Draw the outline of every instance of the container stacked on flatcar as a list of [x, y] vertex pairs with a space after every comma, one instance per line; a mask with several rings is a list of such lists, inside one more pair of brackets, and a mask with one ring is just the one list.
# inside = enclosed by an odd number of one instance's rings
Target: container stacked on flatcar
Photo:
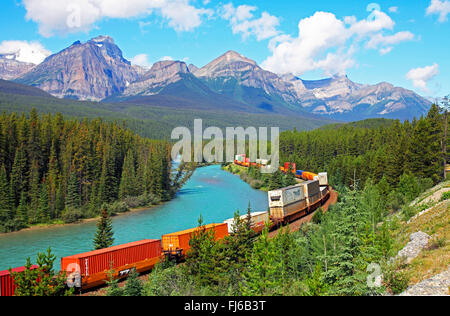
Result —
[[114, 270], [113, 278], [117, 279], [124, 278], [134, 269], [138, 272], [145, 272], [150, 270], [161, 260], [162, 256], [161, 240], [142, 240], [139, 241], [84, 253], [67, 257], [61, 259], [61, 269], [66, 272], [69, 282], [82, 289], [87, 289], [104, 284], [110, 278], [109, 271]]
[[308, 208], [307, 199], [305, 195], [304, 187], [301, 183], [297, 185], [268, 192], [269, 203], [270, 211], [270, 215], [272, 219], [276, 224], [281, 223], [285, 223], [296, 219], [306, 215]]
[[[267, 224], [271, 227], [272, 223], [270, 219], [270, 215], [268, 211], [264, 212], [255, 212], [250, 214], [250, 223], [251, 229], [252, 229], [257, 233], [261, 233], [266, 225]], [[232, 218], [224, 221], [228, 226], [228, 231], [230, 234], [234, 232], [235, 224], [235, 220], [236, 219]], [[245, 222], [248, 220], [248, 214], [240, 216], [240, 219]]]
[[314, 205], [321, 200], [321, 193], [320, 188], [319, 181], [315, 180], [311, 181], [307, 181], [303, 183], [302, 184], [304, 188], [305, 195], [307, 198], [307, 202], [309, 207], [313, 206]]
[[229, 235], [228, 230], [228, 224], [224, 223], [220, 224], [211, 224], [200, 227], [190, 229], [165, 235], [162, 236], [162, 246], [164, 254], [168, 257], [171, 258], [181, 259], [185, 257], [190, 248], [190, 241], [194, 235], [196, 233], [202, 230], [209, 232], [214, 232], [215, 240], [220, 240]]

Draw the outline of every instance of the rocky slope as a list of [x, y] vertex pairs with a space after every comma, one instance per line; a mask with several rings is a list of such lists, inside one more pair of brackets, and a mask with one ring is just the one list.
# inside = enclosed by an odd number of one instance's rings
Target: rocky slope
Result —
[[151, 69], [143, 74], [141, 78], [128, 86], [123, 93], [124, 96], [143, 95], [154, 95], [159, 93], [162, 89], [183, 79], [183, 74], [191, 74], [187, 66], [184, 62], [174, 61], [161, 61], [154, 64]]
[[58, 97], [98, 101], [108, 99], [121, 101], [136, 97], [143, 97], [152, 104], [157, 99], [149, 97], [161, 95], [182, 107], [190, 107], [201, 99], [202, 108], [211, 110], [222, 109], [236, 104], [242, 111], [272, 113], [284, 115], [321, 115], [331, 119], [358, 120], [375, 117], [411, 119], [427, 112], [431, 103], [414, 92], [385, 83], [374, 85], [366, 85], [355, 83], [345, 76], [338, 76], [321, 80], [307, 81], [290, 74], [280, 75], [264, 70], [254, 61], [234, 51], [229, 51], [201, 68], [178, 61], [164, 61], [156, 63], [150, 70], [131, 65], [123, 56], [122, 52], [111, 37], [100, 36], [85, 43], [76, 42], [62, 51], [49, 57], [42, 63], [34, 68], [29, 65], [21, 65], [9, 60], [0, 59], [0, 78], [12, 79], [18, 76], [17, 82], [37, 87]]
[[121, 93], [125, 87], [139, 78], [139, 72], [123, 56], [121, 51], [112, 38], [104, 36], [100, 36], [85, 43], [76, 42], [69, 47], [58, 53], [50, 56], [43, 62], [26, 74], [18, 79], [17, 82], [34, 86], [48, 92], [57, 97], [74, 98], [81, 100], [93, 100], [98, 101], [112, 95]]
[[17, 78], [25, 74], [35, 67], [36, 65], [29, 63], [22, 62], [15, 59], [15, 56], [11, 55], [0, 55], [0, 79], [8, 80], [12, 80]]

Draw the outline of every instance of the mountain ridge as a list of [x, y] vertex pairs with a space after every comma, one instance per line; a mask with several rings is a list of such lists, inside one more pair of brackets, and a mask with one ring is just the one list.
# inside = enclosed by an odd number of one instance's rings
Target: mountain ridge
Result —
[[303, 116], [307, 114], [341, 120], [351, 120], [378, 117], [409, 119], [426, 113], [432, 102], [411, 91], [385, 82], [372, 85], [355, 83], [346, 76], [338, 76], [317, 80], [304, 80], [292, 74], [279, 75], [263, 69], [253, 60], [231, 50], [222, 55], [200, 68], [182, 61], [161, 61], [156, 63], [148, 70], [132, 64], [122, 56], [122, 52], [110, 36], [99, 36], [84, 43], [78, 41], [61, 51], [48, 57], [41, 63], [14, 80], [17, 82], [37, 87], [59, 98], [74, 98], [80, 100], [126, 102], [134, 101], [141, 104], [172, 103], [184, 108], [195, 107], [195, 102], [202, 103], [198, 107], [212, 109], [229, 107], [236, 110]]

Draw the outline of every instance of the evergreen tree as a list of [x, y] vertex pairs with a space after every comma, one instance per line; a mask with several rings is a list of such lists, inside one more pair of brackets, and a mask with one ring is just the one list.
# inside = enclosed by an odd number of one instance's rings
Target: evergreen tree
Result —
[[96, 234], [94, 240], [94, 249], [96, 250], [111, 247], [114, 242], [113, 234], [114, 235], [111, 219], [106, 209], [101, 210], [101, 217], [97, 224], [97, 229]]
[[41, 186], [41, 190], [39, 202], [38, 215], [39, 221], [40, 223], [44, 223], [48, 222], [51, 218], [50, 214], [50, 210], [48, 194], [48, 187], [46, 182], [45, 180]]
[[15, 208], [15, 203], [13, 198], [12, 195], [10, 186], [8, 182], [5, 166], [3, 164], [0, 169], [0, 209], [7, 210], [14, 210]]
[[139, 278], [139, 274], [137, 273], [136, 269], [132, 269], [131, 273], [129, 275], [125, 286], [124, 293], [125, 296], [142, 296], [143, 292], [143, 286], [142, 282]]
[[131, 196], [137, 196], [137, 188], [138, 186], [136, 180], [136, 174], [135, 169], [134, 156], [132, 150], [129, 150], [125, 158], [120, 185], [119, 192], [119, 199], [123, 200], [125, 198]]
[[80, 208], [81, 204], [81, 198], [79, 189], [80, 185], [77, 174], [75, 172], [71, 172], [69, 178], [68, 186], [67, 191], [67, 195], [65, 199], [65, 203], [67, 208], [70, 209], [76, 209]]

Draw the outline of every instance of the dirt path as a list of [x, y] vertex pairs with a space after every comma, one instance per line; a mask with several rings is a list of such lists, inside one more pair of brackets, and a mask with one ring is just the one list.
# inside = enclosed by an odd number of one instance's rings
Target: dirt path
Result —
[[[290, 232], [294, 232], [298, 231], [303, 224], [311, 221], [313, 217], [315, 212], [314, 212], [310, 214], [290, 224], [289, 223], [289, 228]], [[325, 213], [326, 212], [327, 212], [330, 206], [336, 204], [338, 199], [338, 194], [335, 190], [331, 190], [330, 194], [330, 198], [328, 200], [322, 207]], [[269, 238], [273, 238], [274, 237], [279, 233], [279, 230], [276, 230], [269, 233]]]

